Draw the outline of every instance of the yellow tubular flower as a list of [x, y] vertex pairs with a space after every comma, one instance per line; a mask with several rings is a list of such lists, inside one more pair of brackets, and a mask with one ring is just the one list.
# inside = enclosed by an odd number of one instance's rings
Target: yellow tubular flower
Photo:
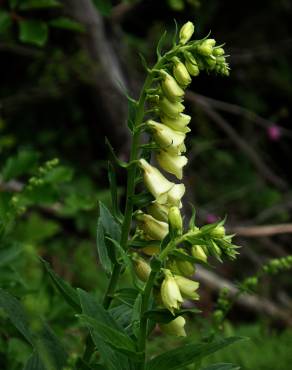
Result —
[[161, 298], [164, 306], [174, 315], [175, 310], [179, 310], [180, 306], [183, 301], [183, 299], [181, 295], [180, 290], [173, 276], [169, 270], [165, 269], [164, 271], [165, 275], [165, 278], [162, 283], [161, 288]]
[[170, 101], [175, 101], [173, 102], [181, 101], [184, 94], [184, 92], [173, 77], [165, 71], [161, 69], [160, 73], [161, 73], [163, 77], [163, 81], [161, 83], [161, 87], [163, 92]]
[[180, 44], [186, 44], [191, 38], [194, 32], [194, 24], [191, 22], [189, 21], [183, 25], [180, 30], [179, 35], [179, 40]]
[[168, 216], [169, 208], [167, 205], [161, 204], [157, 202], [152, 202], [147, 208], [148, 213], [158, 220], [161, 221], [168, 222]]
[[183, 133], [186, 133], [192, 131], [186, 126], [190, 123], [191, 117], [191, 116], [181, 113], [180, 113], [176, 119], [173, 119], [167, 116], [162, 115], [160, 116], [162, 123], [166, 125], [172, 129]]
[[179, 102], [172, 102], [168, 99], [165, 97], [160, 97], [159, 104], [159, 108], [163, 114], [164, 114], [171, 118], [178, 118], [179, 114], [183, 112], [185, 108], [183, 104]]
[[139, 227], [145, 234], [146, 239], [151, 240], [163, 240], [164, 238], [168, 233], [169, 228], [167, 223], [159, 221], [154, 218], [150, 215], [146, 214], [142, 212], [140, 212], [136, 214], [136, 219]]
[[185, 192], [185, 188], [184, 184], [175, 184], [170, 190], [167, 195], [167, 203], [172, 205], [179, 206], [180, 207], [181, 199], [183, 196]]
[[176, 176], [178, 179], [182, 179], [183, 175], [183, 168], [187, 163], [188, 162], [187, 157], [183, 156], [176, 155], [168, 152], [164, 150], [162, 150], [157, 153], [156, 158], [161, 168], [166, 171]]
[[144, 182], [146, 186], [149, 191], [159, 203], [166, 203], [168, 195], [169, 190], [175, 185], [174, 183], [169, 181], [163, 176], [159, 170], [152, 166], [144, 159], [140, 159], [139, 164], [144, 172]]
[[176, 275], [174, 277], [175, 282], [176, 282], [183, 297], [189, 299], [193, 300], [197, 300], [199, 299], [199, 295], [196, 292], [199, 286], [199, 283], [192, 280], [186, 278], [182, 276]]
[[182, 316], [179, 316], [167, 324], [159, 324], [160, 329], [166, 334], [183, 337], [187, 336], [184, 328], [186, 321]]
[[157, 122], [153, 120], [147, 120], [147, 124], [153, 132], [153, 136], [156, 142], [164, 149], [174, 154], [181, 154], [181, 152], [185, 151], [185, 147], [184, 142], [186, 134], [176, 131], [163, 124]]
[[191, 83], [191, 77], [185, 65], [176, 57], [173, 58], [174, 63], [173, 72], [174, 76], [177, 81], [181, 86], [185, 87]]

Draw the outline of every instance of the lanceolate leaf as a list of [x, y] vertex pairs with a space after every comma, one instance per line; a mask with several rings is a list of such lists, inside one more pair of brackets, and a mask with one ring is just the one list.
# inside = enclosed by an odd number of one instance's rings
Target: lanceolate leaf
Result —
[[228, 363], [220, 363], [216, 364], [213, 364], [203, 368], [200, 370], [240, 370], [240, 367], [236, 365]]
[[106, 343], [111, 347], [119, 352], [127, 354], [127, 355], [137, 357], [135, 347], [135, 343], [126, 335], [122, 333], [122, 332], [104, 324], [88, 316], [84, 315], [80, 315], [79, 317], [81, 321], [91, 328], [94, 329], [103, 340]]
[[96, 239], [97, 244], [97, 248], [98, 252], [99, 260], [102, 266], [107, 273], [110, 273], [112, 270], [112, 264], [108, 253], [107, 246], [105, 242], [105, 232], [101, 219], [99, 218], [97, 225], [97, 241]]
[[222, 339], [215, 341], [211, 343], [191, 344], [187, 344], [178, 348], [169, 351], [163, 354], [156, 357], [147, 364], [146, 370], [178, 370], [187, 365], [196, 363], [203, 358], [231, 344], [243, 339], [245, 339], [241, 337], [229, 337], [231, 338]]
[[10, 319], [13, 324], [26, 339], [32, 346], [34, 342], [34, 336], [31, 331], [28, 319], [26, 314], [22, 306], [18, 300], [7, 292], [0, 288], [0, 306], [6, 313]]
[[69, 305], [73, 307], [74, 310], [80, 311], [80, 306], [79, 297], [77, 291], [51, 269], [50, 266], [45, 260], [41, 259], [41, 260], [54, 285], [64, 298]]
[[106, 206], [101, 202], [99, 202], [99, 207], [100, 217], [99, 217], [106, 233], [113, 239], [117, 240], [115, 241], [120, 241], [121, 230], [119, 225], [114, 218]]
[[[122, 370], [135, 370], [129, 359], [124, 355], [119, 353], [111, 348], [104, 340], [98, 331], [93, 328], [89, 326], [91, 336], [98, 350], [103, 361], [106, 366], [106, 369], [111, 370], [121, 369]], [[94, 296], [78, 288], [78, 292], [83, 313], [88, 316], [116, 330], [122, 330], [120, 326], [116, 322], [110, 314], [102, 307]]]
[[37, 20], [24, 20], [19, 23], [20, 30], [20, 34], [19, 37], [22, 42], [27, 43], [33, 44], [37, 46], [44, 46], [47, 41], [48, 37], [48, 26], [45, 22]]

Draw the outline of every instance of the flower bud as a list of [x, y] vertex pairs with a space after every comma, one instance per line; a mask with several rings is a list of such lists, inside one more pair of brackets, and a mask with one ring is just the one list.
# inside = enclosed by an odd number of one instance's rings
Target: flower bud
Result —
[[191, 38], [194, 32], [194, 24], [191, 22], [189, 21], [183, 25], [180, 30], [179, 35], [179, 43], [182, 44], [186, 44]]
[[143, 253], [149, 256], [151, 256], [159, 253], [160, 249], [160, 247], [156, 245], [150, 245], [148, 246], [147, 246], [143, 248], [142, 249]]
[[183, 112], [185, 108], [183, 104], [179, 102], [174, 102], [176, 103], [169, 101], [166, 97], [162, 97], [159, 102], [159, 108], [163, 114], [164, 114], [171, 118], [178, 118], [179, 114]]
[[178, 207], [172, 206], [169, 210], [168, 216], [168, 220], [170, 228], [174, 233], [176, 235], [182, 235], [183, 227], [183, 223], [180, 211]]
[[146, 282], [148, 279], [151, 272], [151, 268], [147, 262], [142, 258], [138, 256], [134, 256], [133, 263], [134, 261], [134, 269], [136, 274], [140, 280]]
[[202, 246], [198, 245], [193, 245], [191, 249], [191, 252], [192, 256], [204, 262], [207, 262], [207, 256]]
[[198, 65], [196, 64], [194, 64], [188, 61], [186, 61], [186, 67], [188, 71], [190, 74], [190, 75], [194, 76], [194, 77], [199, 75], [200, 71]]
[[167, 334], [176, 336], [185, 337], [186, 335], [186, 333], [184, 327], [186, 322], [184, 318], [181, 316], [179, 316], [167, 324], [159, 324], [159, 326], [164, 333]]
[[178, 259], [176, 262], [179, 271], [179, 275], [187, 276], [191, 276], [195, 273], [195, 269], [194, 264], [188, 261]]
[[180, 290], [173, 276], [169, 270], [165, 269], [164, 272], [165, 274], [165, 278], [162, 283], [161, 288], [161, 296], [163, 304], [174, 316], [174, 311], [179, 309], [181, 304], [183, 301], [183, 299], [181, 295]]
[[161, 84], [162, 90], [163, 92], [169, 100], [176, 102], [177, 101], [181, 101], [184, 94], [184, 92], [173, 77], [163, 70], [160, 71], [163, 77], [163, 80]]
[[159, 170], [152, 166], [144, 159], [140, 159], [139, 162], [140, 166], [144, 172], [144, 181], [145, 185], [149, 191], [159, 203], [166, 203], [169, 191], [175, 184], [169, 181], [161, 174]]
[[214, 39], [205, 39], [201, 44], [197, 46], [197, 50], [201, 55], [208, 56], [212, 54], [213, 48], [215, 46], [216, 42]]
[[217, 47], [213, 49], [213, 55], [217, 57], [223, 56], [225, 53], [224, 49], [220, 47]]
[[166, 125], [172, 129], [183, 133], [186, 133], [192, 131], [186, 126], [190, 123], [191, 117], [191, 116], [181, 113], [180, 113], [178, 117], [175, 119], [173, 119], [167, 116], [161, 115], [161, 119], [162, 123]]
[[224, 226], [220, 225], [217, 225], [212, 231], [211, 229], [210, 235], [215, 238], [223, 238], [225, 235], [225, 230]]
[[158, 220], [161, 221], [168, 222], [168, 216], [169, 208], [167, 205], [161, 204], [155, 201], [156, 202], [152, 202], [147, 208], [148, 213]]
[[185, 87], [191, 83], [191, 78], [189, 73], [185, 65], [176, 57], [173, 58], [174, 63], [173, 72], [174, 76], [178, 83], [184, 87]]
[[199, 295], [196, 292], [199, 286], [199, 283], [192, 280], [186, 278], [182, 276], [181, 276], [178, 275], [174, 276], [175, 283], [176, 282], [183, 297], [188, 299], [197, 300], [199, 299]]
[[175, 154], [179, 154], [185, 150], [184, 139], [185, 141], [185, 134], [174, 130], [165, 125], [152, 120], [147, 120], [147, 124], [151, 129], [153, 133], [153, 136], [155, 140], [161, 147], [170, 152]]
[[185, 188], [184, 184], [175, 184], [170, 190], [167, 195], [167, 203], [172, 205], [179, 206], [182, 198], [185, 192]]
[[177, 261], [173, 259], [168, 259], [166, 263], [167, 270], [168, 268], [173, 274], [177, 275], [181, 275], [181, 271], [179, 269], [177, 265]]
[[182, 179], [183, 175], [182, 174], [183, 168], [187, 163], [187, 157], [174, 154], [168, 152], [164, 150], [162, 150], [157, 153], [156, 158], [158, 162], [162, 169], [174, 175], [179, 179]]
[[151, 240], [163, 240], [166, 235], [168, 234], [168, 230], [169, 228], [167, 223], [159, 221], [154, 218], [150, 215], [144, 213], [140, 211], [140, 212], [136, 214], [136, 218], [139, 228], [144, 231], [146, 239]]

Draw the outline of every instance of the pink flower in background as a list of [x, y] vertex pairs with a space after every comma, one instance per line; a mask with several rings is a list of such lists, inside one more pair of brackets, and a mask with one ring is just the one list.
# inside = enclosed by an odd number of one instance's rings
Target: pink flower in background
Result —
[[218, 216], [215, 215], [215, 214], [209, 213], [211, 214], [207, 214], [206, 218], [206, 222], [211, 224], [212, 223], [216, 223], [214, 222], [218, 221]]
[[275, 124], [270, 126], [267, 129], [267, 134], [270, 140], [274, 141], [278, 141], [280, 139], [281, 135], [281, 130], [279, 126]]

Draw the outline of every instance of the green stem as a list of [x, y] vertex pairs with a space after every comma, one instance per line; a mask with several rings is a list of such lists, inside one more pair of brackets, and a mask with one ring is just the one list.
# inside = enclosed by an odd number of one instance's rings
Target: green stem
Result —
[[140, 331], [138, 341], [138, 350], [143, 353], [143, 357], [141, 361], [139, 370], [144, 370], [145, 366], [146, 354], [146, 343], [148, 327], [148, 320], [146, 316], [145, 318], [145, 313], [148, 309], [149, 305], [149, 298], [150, 300], [151, 293], [156, 276], [157, 272], [155, 272], [152, 270], [146, 284], [143, 292], [141, 308], [140, 315], [141, 320], [140, 321]]

